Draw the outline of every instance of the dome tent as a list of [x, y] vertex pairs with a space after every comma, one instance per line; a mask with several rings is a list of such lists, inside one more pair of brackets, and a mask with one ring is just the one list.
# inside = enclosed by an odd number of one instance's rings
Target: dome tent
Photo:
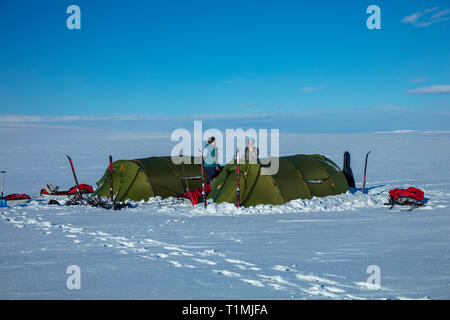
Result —
[[[330, 195], [335, 195], [347, 192], [349, 188], [344, 175], [340, 169], [335, 163], [323, 156], [319, 155], [295, 155], [279, 158], [279, 169], [277, 173], [273, 175], [262, 175], [261, 170], [264, 166], [259, 163], [255, 164], [251, 164], [247, 162], [240, 165], [240, 204], [247, 207], [261, 204], [265, 204], [280, 205], [295, 199], [310, 199], [313, 197], [322, 197]], [[236, 203], [236, 163], [231, 163], [226, 165], [211, 187], [212, 190], [207, 198], [213, 199], [216, 203], [227, 202]]]
[[[138, 201], [143, 200], [147, 201], [151, 197], [159, 196], [165, 198], [185, 192], [186, 182], [184, 178], [189, 177], [188, 182], [190, 190], [195, 190], [201, 186], [201, 168], [199, 164], [194, 164], [200, 162], [198, 157], [194, 163], [194, 157], [188, 157], [183, 165], [178, 165], [172, 162], [171, 157], [152, 157], [148, 158], [131, 160], [118, 160], [113, 163], [113, 192], [116, 200], [120, 201], [131, 200]], [[105, 173], [97, 183], [98, 188], [93, 194], [93, 196], [109, 197], [110, 191], [110, 173], [108, 168]]]
[[[310, 199], [315, 196], [320, 197], [339, 194], [347, 192], [349, 188], [344, 175], [338, 166], [332, 161], [321, 155], [296, 155], [279, 158], [279, 171], [273, 175], [262, 175], [261, 170], [266, 166], [260, 163], [252, 164], [247, 162], [240, 165], [240, 198], [242, 206], [254, 206], [260, 204], [268, 204], [279, 205], [295, 199]], [[186, 162], [191, 164], [175, 165], [170, 157], [152, 157], [142, 159], [130, 160], [118, 160], [113, 163], [113, 188], [115, 199], [119, 201], [132, 200], [138, 201], [143, 200], [147, 201], [150, 197], [159, 196], [163, 198], [172, 197], [185, 192], [186, 181], [183, 177], [188, 178], [189, 187], [192, 191], [202, 187], [201, 170], [198, 157], [194, 163], [194, 158], [188, 157]], [[211, 186], [212, 190], [207, 197], [217, 203], [225, 202], [236, 203], [236, 165], [232, 163], [227, 163]], [[93, 196], [109, 197], [109, 168], [97, 183], [98, 187]]]

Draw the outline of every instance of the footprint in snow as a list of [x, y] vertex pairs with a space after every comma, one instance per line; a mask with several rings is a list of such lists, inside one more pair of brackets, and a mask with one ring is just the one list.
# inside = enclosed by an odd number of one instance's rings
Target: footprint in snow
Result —
[[242, 276], [238, 273], [236, 273], [226, 270], [217, 270], [213, 269], [212, 272], [223, 275], [229, 277], [234, 277], [238, 278]]
[[206, 259], [191, 258], [194, 260], [200, 263], [210, 265], [216, 265], [217, 263], [213, 261]]

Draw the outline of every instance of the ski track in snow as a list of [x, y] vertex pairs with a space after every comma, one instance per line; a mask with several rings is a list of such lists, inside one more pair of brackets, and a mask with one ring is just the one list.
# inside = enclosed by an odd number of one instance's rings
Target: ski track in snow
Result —
[[[197, 251], [187, 246], [158, 241], [148, 238], [136, 241], [122, 236], [117, 236], [101, 231], [91, 231], [68, 224], [56, 224], [45, 220], [41, 217], [31, 218], [24, 212], [20, 213], [13, 209], [1, 212], [2, 219], [20, 228], [27, 226], [32, 226], [41, 231], [44, 236], [55, 232], [62, 232], [71, 241], [78, 244], [97, 245], [116, 250], [118, 254], [133, 254], [145, 259], [156, 261], [166, 260], [168, 265], [177, 268], [202, 268], [215, 266], [209, 271], [215, 274], [240, 281], [256, 287], [287, 291], [293, 294], [303, 293], [308, 296], [321, 296], [327, 298], [359, 298], [348, 294], [344, 288], [350, 286], [312, 274], [306, 275], [286, 266], [274, 266], [273, 270], [278, 273], [292, 272], [295, 278], [289, 280], [278, 274], [269, 275], [261, 273], [262, 269], [255, 264], [244, 260], [229, 258], [224, 254], [212, 249]], [[219, 264], [225, 269], [215, 269]], [[174, 260], [175, 257], [188, 259], [184, 259]], [[236, 268], [239, 272], [231, 270]], [[355, 290], [359, 286], [353, 286]]]
[[[0, 216], [3, 220], [20, 228], [31, 226], [41, 231], [43, 235], [48, 235], [54, 232], [63, 232], [68, 240], [78, 244], [96, 245], [116, 250], [118, 254], [133, 254], [145, 259], [156, 261], [167, 260], [167, 264], [176, 268], [196, 268], [213, 267], [209, 271], [222, 276], [235, 279], [256, 287], [287, 291], [293, 294], [302, 292], [308, 296], [320, 296], [332, 298], [356, 298], [347, 294], [344, 288], [349, 286], [311, 274], [305, 275], [296, 270], [281, 266], [274, 266], [273, 270], [278, 273], [292, 272], [295, 277], [289, 281], [281, 275], [273, 274], [269, 275], [261, 273], [262, 269], [255, 264], [244, 260], [230, 258], [226, 255], [213, 249], [206, 249], [197, 251], [187, 246], [163, 242], [147, 238], [138, 241], [122, 236], [117, 236], [101, 231], [92, 231], [69, 224], [58, 224], [45, 220], [37, 214], [35, 218], [29, 218], [27, 213], [12, 209], [3, 211]], [[224, 269], [216, 269], [219, 264]], [[185, 259], [175, 260], [176, 257]], [[231, 271], [235, 269], [240, 271]]]
[[[56, 215], [63, 214], [67, 209], [61, 210], [61, 207], [52, 207], [35, 200], [27, 205], [14, 206], [0, 211], [0, 218], [18, 228], [33, 227], [42, 232], [43, 237], [61, 231], [67, 240], [81, 246], [101, 246], [107, 249], [116, 250], [117, 254], [128, 254], [157, 263], [163, 262], [172, 267], [192, 269], [201, 268], [220, 276], [263, 289], [287, 292], [293, 296], [302, 298], [361, 299], [367, 298], [365, 293], [373, 290], [364, 283], [346, 281], [345, 277], [304, 273], [294, 266], [275, 265], [264, 272], [263, 268], [254, 263], [233, 257], [211, 248], [200, 250], [192, 246], [163, 242], [149, 238], [133, 239], [108, 233], [101, 230], [92, 230], [67, 223], [57, 224], [44, 218], [39, 212], [54, 210]], [[373, 208], [382, 206], [386, 200], [386, 195], [391, 186], [384, 186], [370, 189], [367, 195], [359, 192], [330, 197], [307, 200], [295, 200], [281, 206], [269, 206], [265, 205], [248, 208], [237, 208], [232, 204], [218, 204], [210, 203], [206, 211], [201, 204], [193, 208], [190, 204], [179, 203], [174, 199], [153, 198], [146, 202], [139, 202], [136, 208], [126, 210], [127, 213], [137, 214], [141, 211], [153, 210], [157, 213], [184, 215], [227, 215], [258, 214], [278, 214], [282, 215], [293, 213], [327, 211], [347, 211], [359, 208]], [[447, 207], [446, 193], [434, 189], [434, 185], [427, 185], [423, 187], [427, 196], [433, 199], [424, 207], [416, 210], [431, 210], [435, 208]], [[229, 240], [240, 242], [239, 240], [229, 236]], [[34, 217], [29, 217], [28, 210], [32, 211]], [[211, 237], [222, 236], [211, 232]], [[297, 220], [306, 224], [309, 220]], [[173, 221], [169, 219], [166, 223]]]

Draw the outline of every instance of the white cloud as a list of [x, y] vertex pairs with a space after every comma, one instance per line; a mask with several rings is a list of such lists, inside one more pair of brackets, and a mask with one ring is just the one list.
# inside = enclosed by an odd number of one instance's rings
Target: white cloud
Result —
[[422, 13], [415, 13], [409, 16], [407, 16], [401, 21], [404, 23], [409, 23], [413, 24], [417, 23], [417, 22], [421, 15], [422, 17]]
[[88, 121], [102, 121], [119, 120], [124, 121], [137, 120], [141, 120], [142, 116], [134, 114], [103, 115], [87, 116], [80, 116], [76, 115], [68, 116], [52, 116], [30, 115], [17, 115], [11, 114], [9, 115], [0, 115], [0, 122], [21, 123], [38, 123], [61, 122], [65, 122]]
[[434, 85], [436, 86], [431, 86], [418, 88], [410, 90], [406, 92], [412, 94], [431, 95], [450, 94], [450, 85]]
[[[442, 10], [438, 12], [431, 17], [432, 20], [436, 20], [444, 18], [450, 14], [450, 9], [444, 9], [446, 10]], [[445, 18], [448, 19], [449, 19], [449, 17]]]
[[406, 111], [408, 108], [404, 106], [400, 106], [396, 105], [387, 104], [385, 105], [378, 105], [371, 107], [372, 110], [389, 111]]
[[29, 122], [42, 122], [43, 118], [42, 116], [19, 115], [0, 115], [0, 122], [20, 123]]
[[256, 104], [242, 104], [241, 106], [244, 108], [252, 108], [256, 107]]
[[[56, 117], [29, 115], [0, 115], [0, 135], [7, 134], [11, 127], [62, 128], [81, 130], [110, 130], [110, 140], [134, 138], [134, 133], [125, 136], [119, 135], [119, 130], [138, 132], [155, 132], [159, 135], [165, 134], [177, 128], [185, 128], [192, 130], [194, 120], [202, 120], [204, 129], [209, 128], [217, 128], [222, 131], [231, 128], [278, 128], [285, 132], [340, 132], [359, 131], [385, 131], [399, 129], [420, 129], [432, 130], [436, 128], [443, 130], [449, 130], [449, 121], [448, 104], [438, 107], [429, 104], [425, 107], [419, 108], [390, 104], [367, 106], [357, 106], [342, 108], [331, 107], [327, 108], [315, 108], [291, 110], [278, 109], [274, 107], [273, 112], [250, 112], [254, 109], [235, 112], [216, 114], [209, 113], [201, 114], [174, 114], [138, 115], [134, 114], [85, 116], [64, 116]], [[403, 116], [407, 125], [412, 127], [405, 127], [398, 122], [398, 116]], [[136, 137], [145, 137], [149, 135], [138, 133]], [[89, 131], [95, 137], [97, 131]], [[69, 122], [71, 118], [73, 122]]]
[[[248, 112], [244, 113], [202, 114], [193, 114], [177, 115], [163, 114], [149, 115], [127, 114], [106, 115], [84, 116], [62, 116], [18, 115], [0, 115], [0, 123], [64, 123], [73, 122], [96, 121], [151, 121], [182, 121], [186, 120], [190, 121], [197, 120], [217, 120], [240, 119], [271, 118], [281, 114], [277, 112]], [[251, 108], [249, 104], [248, 108]]]
[[[433, 8], [426, 9], [421, 12], [417, 12], [403, 18], [402, 23], [410, 24], [416, 27], [426, 27], [432, 25], [432, 24], [450, 20], [450, 9], [439, 10], [438, 6]], [[432, 12], [436, 12], [435, 13], [431, 15]]]
[[301, 89], [302, 92], [312, 92], [325, 90], [325, 88], [321, 86], [313, 87], [315, 86], [307, 86]]
[[410, 81], [415, 83], [419, 83], [424, 81], [427, 80], [427, 77], [421, 77], [423, 78], [419, 78], [411, 79]]

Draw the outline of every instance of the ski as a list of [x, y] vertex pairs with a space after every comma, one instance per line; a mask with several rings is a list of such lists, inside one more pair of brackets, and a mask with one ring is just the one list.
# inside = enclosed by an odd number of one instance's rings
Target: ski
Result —
[[109, 164], [110, 182], [110, 200], [111, 204], [114, 204], [113, 189], [113, 162], [112, 157], [113, 156], [109, 155]]
[[204, 172], [204, 163], [203, 154], [202, 150], [199, 149], [201, 161], [201, 169], [202, 187], [202, 193], [204, 205], [204, 208], [207, 209], [207, 205], [206, 192], [205, 193], [206, 188]]
[[366, 179], [366, 175], [367, 167], [368, 157], [371, 152], [370, 150], [366, 155], [365, 160], [364, 174], [363, 179], [362, 189], [362, 193], [364, 193]]
[[[400, 209], [397, 211], [410, 212], [411, 212], [411, 211], [420, 207], [422, 206], [420, 205], [411, 205], [406, 209]], [[390, 205], [389, 210], [391, 210], [398, 207], [397, 206], [394, 202], [394, 204], [387, 203], [387, 204], [384, 205]]]
[[2, 186], [0, 202], [0, 207], [7, 207], [7, 201], [5, 197], [4, 199], [4, 176], [6, 172], [7, 171], [2, 171], [0, 172], [2, 175]]
[[82, 199], [82, 196], [79, 185], [75, 171], [72, 160], [69, 155], [66, 155], [70, 163], [71, 168], [72, 170], [76, 185], [77, 190], [80, 200]]
[[[194, 203], [192, 195], [189, 187], [188, 180], [189, 179], [185, 179], [186, 187], [186, 189], [188, 193], [191, 200], [192, 205], [194, 206]], [[186, 176], [184, 167], [184, 163], [182, 161], [181, 165], [183, 174], [183, 176]]]
[[236, 191], [237, 193], [236, 204], [239, 209], [240, 205], [240, 173], [239, 154], [239, 149], [236, 149], [236, 178], [237, 176], [236, 185]]
[[110, 202], [113, 210], [120, 210], [129, 205], [122, 202], [117, 202], [115, 199], [113, 189], [113, 162], [111, 154], [109, 157], [109, 161], [110, 181]]
[[409, 212], [410, 212], [415, 209], [421, 207], [425, 205], [425, 203], [423, 202], [418, 201], [410, 200], [407, 198], [399, 198], [395, 200], [394, 201], [391, 197], [387, 203], [384, 203], [384, 205], [389, 206], [389, 210], [391, 210], [400, 206], [404, 208], [408, 208], [404, 210], [400, 209], [400, 211]]

